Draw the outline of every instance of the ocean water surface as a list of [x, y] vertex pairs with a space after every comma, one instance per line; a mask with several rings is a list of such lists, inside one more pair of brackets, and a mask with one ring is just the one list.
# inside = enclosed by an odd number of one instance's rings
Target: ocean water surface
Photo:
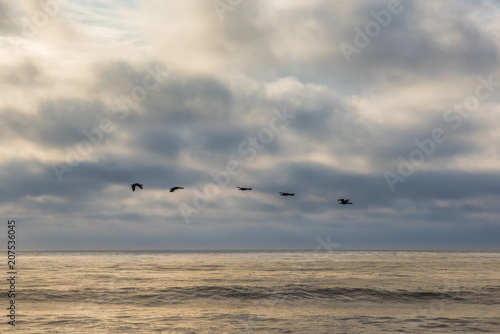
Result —
[[[237, 251], [199, 252], [151, 251], [121, 252], [22, 252], [17, 255], [16, 308], [17, 315], [15, 329], [8, 325], [5, 317], [1, 332], [38, 333], [331, 333], [500, 333], [500, 252], [427, 252], [301, 251]], [[5, 293], [0, 299], [6, 316], [9, 301]]]

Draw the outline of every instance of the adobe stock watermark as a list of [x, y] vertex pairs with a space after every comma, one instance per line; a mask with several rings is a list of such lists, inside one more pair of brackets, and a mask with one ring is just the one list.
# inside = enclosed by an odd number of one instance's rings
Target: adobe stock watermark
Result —
[[227, 11], [232, 12], [236, 7], [240, 6], [243, 2], [243, 0], [214, 0], [212, 3], [215, 11], [221, 21], [225, 20], [224, 19], [224, 16]]
[[50, 20], [60, 14], [61, 10], [60, 5], [64, 5], [67, 4], [68, 0], [39, 0], [37, 2], [41, 9], [34, 13], [29, 17], [23, 16], [21, 19], [21, 36], [12, 33], [8, 36], [11, 44], [15, 52], [19, 54], [22, 50], [32, 52], [32, 50], [26, 46], [29, 40], [35, 38], [39, 34], [41, 30], [49, 24]]
[[316, 240], [317, 241], [319, 245], [315, 248], [315, 254], [318, 254], [318, 252], [323, 251], [333, 251], [339, 248], [340, 248], [341, 244], [339, 243], [335, 243], [331, 241], [331, 235], [328, 235], [325, 242], [321, 237], [317, 237]]
[[[192, 206], [182, 203], [178, 207], [186, 223], [190, 223], [190, 218], [193, 214], [198, 215], [200, 211], [207, 207], [210, 201], [216, 198], [222, 189], [228, 186], [232, 177], [239, 175], [242, 171], [242, 167], [237, 160], [232, 159], [227, 162], [224, 170], [220, 170], [216, 172], [209, 172], [209, 175], [214, 182], [209, 182], [204, 185], [203, 191], [197, 188], [193, 190]], [[256, 135], [252, 135], [238, 145], [237, 150], [241, 157], [245, 157], [245, 161], [252, 162], [257, 158], [258, 152], [262, 152], [268, 144], [274, 141], [276, 135], [285, 130], [286, 126], [292, 122], [296, 115], [287, 112], [285, 107], [282, 112], [273, 107], [272, 112], [274, 115], [269, 122], [267, 127], [261, 128]]]
[[[409, 154], [407, 160], [401, 155], [398, 156], [399, 164], [396, 172], [386, 171], [384, 175], [389, 188], [394, 193], [396, 184], [402, 183], [415, 172], [416, 166], [423, 163], [431, 156], [435, 153], [438, 146], [447, 141], [448, 137], [447, 131], [441, 127], [436, 127], [431, 132], [429, 137], [421, 140], [415, 138], [414, 142], [417, 147]], [[490, 97], [497, 87], [500, 87], [500, 81], [495, 81], [491, 73], [487, 79], [481, 76], [478, 77], [479, 84], [475, 87], [474, 95], [469, 95], [460, 103], [454, 104], [452, 108], [446, 110], [442, 116], [444, 122], [448, 125], [451, 130], [456, 131], [462, 126], [463, 120], [470, 117], [470, 112], [474, 111], [479, 107], [480, 103], [486, 100]]]
[[[88, 139], [83, 140], [72, 146], [66, 146], [66, 154], [64, 163], [53, 163], [52, 166], [55, 174], [59, 181], [63, 183], [63, 178], [64, 174], [72, 172], [84, 159], [90, 155], [93, 150], [103, 145], [105, 136], [113, 133], [116, 129], [116, 123], [111, 118], [103, 118], [96, 127], [90, 130], [85, 129], [80, 132]], [[142, 83], [133, 87], [128, 94], [123, 94], [113, 100], [111, 108], [116, 118], [120, 121], [125, 120], [129, 115], [131, 108], [136, 108], [140, 103], [146, 99], [151, 92], [158, 88], [168, 74], [158, 63], [154, 68], [146, 68], [147, 74], [143, 76]]]
[[397, 15], [403, 11], [403, 7], [399, 0], [388, 0], [387, 5], [387, 9], [383, 9], [377, 12], [373, 10], [370, 10], [370, 14], [374, 19], [367, 22], [364, 26], [363, 30], [357, 26], [354, 27], [355, 35], [353, 39], [353, 45], [343, 42], [339, 44], [339, 46], [348, 64], [350, 64], [352, 60], [351, 58], [353, 54], [358, 54], [370, 44], [371, 40], [379, 35], [382, 31], [385, 28], [390, 24], [393, 15]]

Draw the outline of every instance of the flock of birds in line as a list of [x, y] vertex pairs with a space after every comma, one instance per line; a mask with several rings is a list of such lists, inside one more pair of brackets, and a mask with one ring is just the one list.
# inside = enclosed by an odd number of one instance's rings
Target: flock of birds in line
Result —
[[[348, 199], [341, 198], [337, 200], [341, 205], [352, 204], [354, 204]], [[131, 185], [132, 190], [134, 193], [137, 187], [141, 189], [143, 189], [143, 184], [137, 183], [135, 183]], [[295, 193], [279, 192], [280, 196], [295, 196]], [[176, 187], [169, 188], [171, 193], [177, 190], [184, 189], [184, 187], [174, 186]], [[253, 189], [251, 188], [245, 187], [241, 187], [237, 186], [238, 190], [243, 191], [249, 191]]]

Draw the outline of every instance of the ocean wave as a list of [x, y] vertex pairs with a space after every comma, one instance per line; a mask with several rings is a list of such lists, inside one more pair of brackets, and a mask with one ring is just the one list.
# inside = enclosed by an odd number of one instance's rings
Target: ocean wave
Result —
[[434, 291], [413, 291], [401, 289], [395, 290], [360, 288], [330, 287], [320, 287], [298, 284], [300, 285], [291, 285], [268, 287], [242, 286], [238, 285], [226, 286], [195, 286], [173, 287], [157, 289], [148, 288], [144, 289], [128, 287], [124, 288], [102, 289], [91, 289], [58, 291], [50, 289], [32, 290], [24, 290], [19, 292], [19, 297], [26, 301], [39, 302], [43, 301], [64, 302], [84, 302], [107, 303], [135, 303], [141, 305], [156, 305], [188, 302], [200, 299], [212, 299], [221, 300], [226, 299], [247, 301], [254, 300], [272, 300], [293, 301], [310, 300], [342, 302], [371, 302], [375, 303], [394, 302], [410, 303], [415, 302], [437, 300], [489, 305], [500, 304], [500, 287], [489, 286], [473, 291], [450, 291], [446, 292]]

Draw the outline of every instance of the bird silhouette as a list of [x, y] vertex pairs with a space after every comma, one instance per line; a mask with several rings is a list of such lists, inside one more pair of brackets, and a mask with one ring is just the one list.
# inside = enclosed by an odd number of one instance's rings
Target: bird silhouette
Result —
[[143, 184], [135, 183], [131, 185], [132, 191], [135, 191], [136, 187], [140, 187], [138, 188], [143, 189]]
[[342, 198], [337, 200], [339, 203], [339, 204], [343, 205], [350, 204], [354, 204], [348, 201], [351, 199], [345, 199]]
[[170, 188], [170, 192], [174, 192], [176, 190], [180, 189], [184, 189], [184, 187], [179, 187], [178, 186]]
[[294, 193], [289, 193], [283, 192], [279, 192], [281, 196], [293, 196], [296, 194]]
[[251, 186], [250, 188], [242, 187], [237, 186], [238, 190], [239, 190], [243, 191], [252, 190]]

